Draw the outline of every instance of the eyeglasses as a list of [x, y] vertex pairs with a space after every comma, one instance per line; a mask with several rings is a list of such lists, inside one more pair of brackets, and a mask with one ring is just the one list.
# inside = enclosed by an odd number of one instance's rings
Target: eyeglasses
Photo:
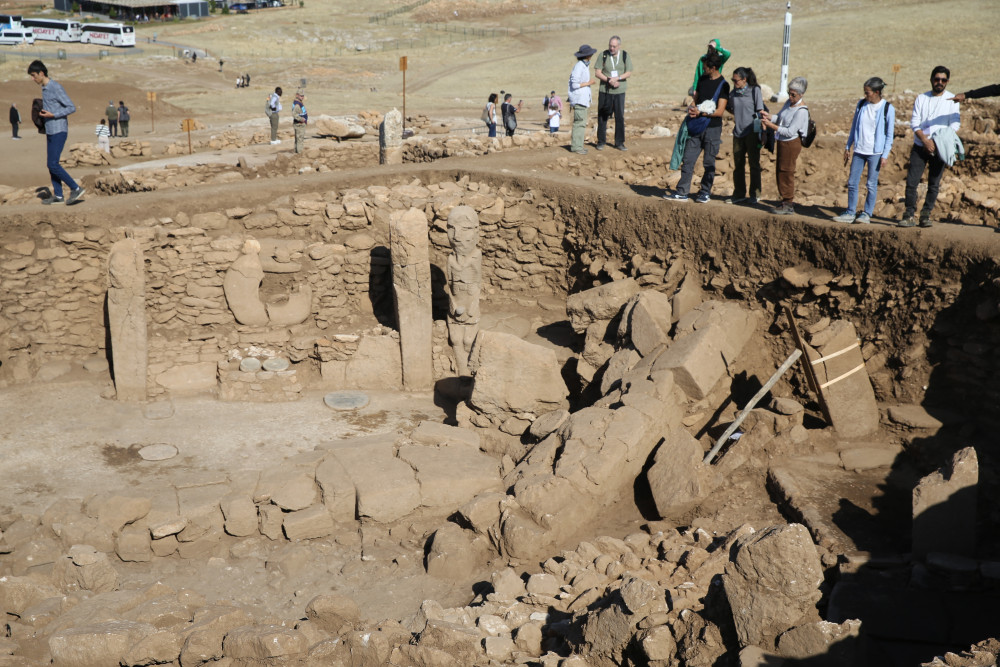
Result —
[[949, 79], [945, 77], [933, 77], [931, 82], [948, 82]]

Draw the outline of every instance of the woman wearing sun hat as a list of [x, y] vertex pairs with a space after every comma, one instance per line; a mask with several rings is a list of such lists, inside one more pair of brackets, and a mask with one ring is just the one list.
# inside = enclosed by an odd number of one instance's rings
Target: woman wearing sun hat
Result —
[[573, 111], [573, 123], [571, 137], [571, 152], [585, 154], [584, 144], [588, 114], [592, 99], [592, 92], [589, 88], [596, 82], [590, 75], [589, 63], [596, 50], [588, 44], [583, 44], [574, 55], [577, 61], [570, 75], [567, 101]]

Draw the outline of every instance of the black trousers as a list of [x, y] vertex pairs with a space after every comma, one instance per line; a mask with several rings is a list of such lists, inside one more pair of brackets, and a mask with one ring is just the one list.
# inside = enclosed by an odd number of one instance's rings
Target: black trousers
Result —
[[613, 94], [600, 92], [598, 102], [597, 131], [597, 145], [602, 146], [606, 144], [606, 128], [608, 119], [613, 115], [615, 128], [614, 145], [619, 148], [625, 146], [625, 128], [624, 117], [625, 93]]
[[917, 203], [917, 191], [925, 169], [928, 170], [928, 185], [925, 199], [921, 213], [921, 218], [928, 218], [935, 206], [944, 169], [946, 165], [937, 155], [930, 154], [926, 148], [913, 144], [911, 151], [905, 193], [905, 216], [911, 216], [915, 214]]

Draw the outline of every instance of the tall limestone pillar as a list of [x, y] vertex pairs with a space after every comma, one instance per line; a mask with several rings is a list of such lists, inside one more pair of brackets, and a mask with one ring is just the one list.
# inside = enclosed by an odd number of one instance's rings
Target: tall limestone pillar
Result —
[[403, 124], [402, 114], [396, 108], [386, 113], [379, 128], [380, 164], [397, 165], [403, 162], [402, 144]]
[[450, 341], [455, 354], [458, 376], [469, 376], [469, 354], [479, 329], [480, 313], [480, 298], [482, 278], [482, 251], [478, 248], [479, 236], [479, 218], [474, 208], [465, 205], [453, 208], [448, 217], [448, 236], [453, 250], [447, 261], [447, 285], [449, 296], [448, 328]]
[[134, 238], [125, 238], [114, 243], [109, 254], [108, 263], [109, 286], [107, 300], [114, 382], [118, 401], [144, 401], [146, 397], [146, 384], [148, 359], [145, 305], [145, 285], [143, 253], [139, 244]]
[[432, 343], [432, 301], [429, 254], [428, 221], [422, 210], [411, 208], [406, 212], [398, 211], [390, 216], [390, 244], [394, 298], [400, 341], [403, 388], [409, 391], [431, 391], [433, 386]]

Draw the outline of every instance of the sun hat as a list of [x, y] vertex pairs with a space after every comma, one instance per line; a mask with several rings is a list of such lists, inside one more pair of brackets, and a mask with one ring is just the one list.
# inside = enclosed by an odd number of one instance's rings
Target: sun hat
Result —
[[579, 49], [574, 55], [578, 59], [589, 57], [596, 53], [596, 49], [592, 47], [588, 44], [582, 44]]

